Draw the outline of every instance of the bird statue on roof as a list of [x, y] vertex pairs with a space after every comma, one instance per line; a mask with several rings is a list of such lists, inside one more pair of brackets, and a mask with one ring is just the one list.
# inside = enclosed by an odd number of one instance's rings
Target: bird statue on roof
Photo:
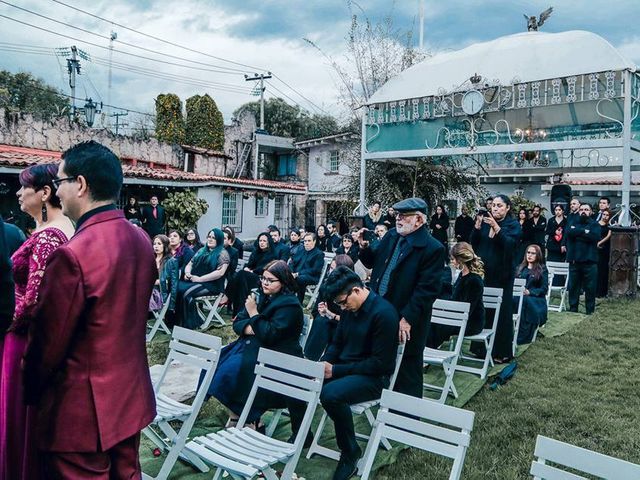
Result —
[[544, 11], [540, 15], [538, 19], [536, 16], [529, 16], [525, 14], [523, 15], [527, 21], [527, 27], [528, 31], [538, 31], [539, 27], [541, 27], [545, 22], [551, 15], [553, 11], [553, 7], [550, 7]]

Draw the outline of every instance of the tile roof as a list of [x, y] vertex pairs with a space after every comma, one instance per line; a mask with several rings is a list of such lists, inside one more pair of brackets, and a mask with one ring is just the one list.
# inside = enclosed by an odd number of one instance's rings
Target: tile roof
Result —
[[[288, 191], [292, 193], [306, 193], [306, 186], [302, 184], [259, 179], [234, 178], [187, 172], [176, 169], [161, 169], [142, 166], [137, 166], [122, 164], [124, 178], [134, 178], [152, 180], [157, 180], [161, 182], [181, 182], [209, 184], [250, 189]], [[0, 144], [0, 167], [23, 168], [31, 165], [58, 161], [62, 153], [51, 151]]]

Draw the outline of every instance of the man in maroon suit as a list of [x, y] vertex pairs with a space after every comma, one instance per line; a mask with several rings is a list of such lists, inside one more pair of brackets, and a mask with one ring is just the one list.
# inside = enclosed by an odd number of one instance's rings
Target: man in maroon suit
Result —
[[24, 363], [26, 401], [38, 409], [37, 439], [43, 465], [43, 479], [138, 479], [141, 475], [138, 453], [140, 431], [155, 417], [155, 403], [146, 354], [145, 339], [148, 303], [157, 272], [151, 246], [144, 232], [129, 223], [114, 203], [119, 197], [123, 175], [119, 160], [109, 149], [93, 141], [78, 144], [64, 152], [55, 182], [65, 215], [76, 222], [76, 232], [69, 242], [56, 250], [51, 256], [42, 282], [35, 320], [30, 330], [30, 340]]

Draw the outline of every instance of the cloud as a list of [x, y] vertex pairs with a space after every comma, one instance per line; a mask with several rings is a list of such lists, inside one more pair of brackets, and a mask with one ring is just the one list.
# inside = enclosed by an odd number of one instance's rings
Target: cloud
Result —
[[[65, 38], [0, 18], [0, 42], [51, 47], [77, 45], [91, 54], [95, 61], [91, 64], [84, 62], [84, 70], [78, 81], [78, 96], [90, 95], [105, 101], [110, 96], [113, 105], [145, 111], [154, 111], [153, 99], [160, 93], [175, 92], [184, 100], [191, 95], [208, 93], [214, 97], [228, 122], [233, 111], [245, 102], [256, 100], [248, 93], [253, 86], [244, 80], [243, 73], [250, 74], [264, 70], [273, 72], [315, 104], [328, 111], [338, 112], [338, 90], [335, 77], [322, 54], [304, 42], [302, 38], [310, 38], [324, 51], [348, 68], [354, 68], [345, 58], [346, 42], [351, 20], [347, 0], [183, 0], [179, 3], [169, 0], [96, 0], [89, 5], [75, 0], [64, 0], [96, 14], [150, 34], [217, 57], [222, 57], [247, 66], [228, 63], [167, 45], [80, 13], [50, 1], [36, 0], [9, 0], [23, 7], [108, 37], [112, 28], [119, 34], [112, 60], [131, 66], [113, 71], [112, 90], [108, 93], [108, 70], [106, 66], [108, 39], [94, 36], [38, 18], [5, 5], [0, 5], [0, 14], [34, 24], [77, 39]], [[459, 0], [436, 1], [425, 0], [425, 46], [435, 54], [525, 30], [522, 14], [537, 14], [548, 6], [548, 0], [479, 1]], [[629, 58], [640, 64], [640, 37], [631, 34], [640, 15], [640, 3], [636, 0], [565, 0], [555, 10], [544, 30], [552, 32], [575, 29], [589, 30], [603, 36]], [[418, 0], [361, 0], [351, 2], [351, 11], [363, 19], [367, 17], [375, 24], [391, 13], [395, 31], [414, 29], [417, 43]], [[0, 58], [0, 69], [29, 71], [65, 92], [69, 91], [64, 58], [3, 51]], [[194, 82], [214, 82], [228, 85], [207, 88], [179, 83], [174, 80], [158, 78], [159, 74], [183, 76]], [[275, 78], [272, 84], [305, 108], [314, 111], [315, 107]], [[126, 47], [122, 41], [179, 57], [173, 59]], [[151, 58], [161, 59], [163, 63], [126, 55], [124, 51]], [[168, 63], [188, 63], [189, 59], [206, 65], [191, 63], [192, 69]], [[241, 70], [226, 74], [212, 71], [223, 67]], [[269, 84], [266, 95], [284, 96]], [[135, 68], [147, 68], [152, 74], [139, 75]], [[100, 46], [87, 45], [87, 40]]]

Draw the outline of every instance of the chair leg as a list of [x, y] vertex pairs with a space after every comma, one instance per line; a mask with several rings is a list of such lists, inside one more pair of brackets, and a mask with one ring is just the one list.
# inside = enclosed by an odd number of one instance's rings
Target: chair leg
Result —
[[323, 414], [316, 430], [312, 443], [307, 452], [306, 458], [309, 459], [315, 454], [320, 452], [323, 447], [319, 446], [319, 441], [323, 432], [328, 416], [326, 412], [323, 412]]
[[272, 437], [278, 425], [281, 416], [283, 411], [283, 409], [279, 409], [274, 412], [274, 413], [265, 431], [265, 434], [270, 437]]
[[364, 454], [359, 463], [358, 469], [361, 476], [361, 480], [368, 480], [382, 436], [379, 425], [374, 428]]
[[[366, 409], [364, 413], [367, 419], [373, 430], [375, 422], [375, 418], [372, 413], [370, 409]], [[388, 440], [382, 437], [381, 442], [383, 446], [386, 450], [391, 450], [392, 447]], [[368, 438], [370, 439], [370, 435]]]

